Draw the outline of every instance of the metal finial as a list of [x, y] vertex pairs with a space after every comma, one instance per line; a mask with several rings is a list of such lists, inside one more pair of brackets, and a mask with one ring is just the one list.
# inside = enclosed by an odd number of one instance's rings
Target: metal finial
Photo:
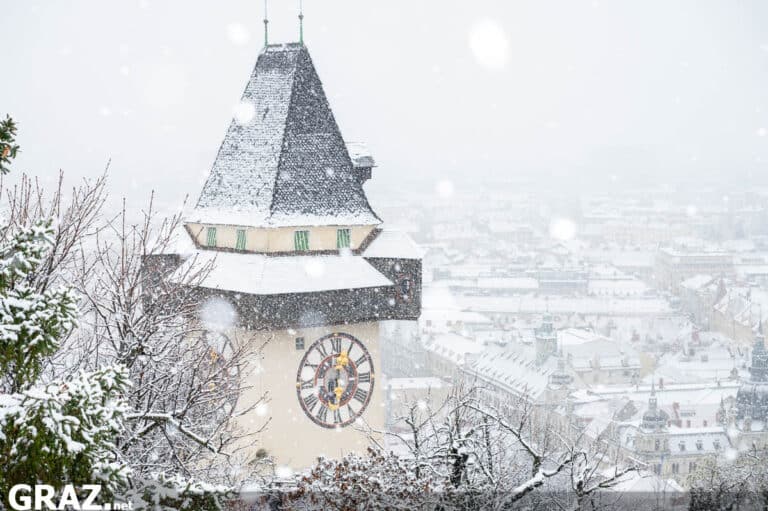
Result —
[[264, 21], [263, 19], [264, 27], [264, 47], [268, 46], [268, 40], [269, 42], [268, 33], [268, 26], [269, 22], [268, 17], [267, 0], [264, 0]]
[[299, 14], [298, 16], [299, 20], [300, 36], [299, 40], [302, 45], [304, 42], [304, 38], [303, 21], [304, 17], [303, 12], [303, 0], [299, 0]]

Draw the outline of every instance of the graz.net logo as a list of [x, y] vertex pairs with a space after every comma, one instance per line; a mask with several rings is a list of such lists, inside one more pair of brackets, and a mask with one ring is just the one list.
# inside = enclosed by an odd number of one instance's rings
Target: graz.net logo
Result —
[[114, 503], [96, 504], [101, 490], [101, 485], [82, 485], [78, 493], [74, 485], [65, 485], [59, 495], [53, 486], [47, 485], [33, 485], [20, 484], [12, 487], [8, 495], [8, 502], [12, 510], [24, 511], [37, 510], [79, 510], [83, 511], [110, 510], [128, 510], [133, 509], [132, 503]]

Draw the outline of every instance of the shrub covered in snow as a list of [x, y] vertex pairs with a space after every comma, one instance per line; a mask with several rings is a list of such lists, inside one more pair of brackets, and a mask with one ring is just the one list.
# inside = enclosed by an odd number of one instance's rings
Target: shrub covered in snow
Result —
[[288, 496], [292, 508], [301, 509], [335, 509], [342, 510], [375, 509], [406, 510], [435, 508], [441, 503], [446, 504], [453, 496], [453, 489], [446, 477], [430, 472], [419, 475], [413, 470], [412, 462], [392, 454], [387, 454], [369, 448], [368, 457], [351, 454], [339, 460], [321, 459], [314, 465], [309, 473], [301, 478], [297, 489]]

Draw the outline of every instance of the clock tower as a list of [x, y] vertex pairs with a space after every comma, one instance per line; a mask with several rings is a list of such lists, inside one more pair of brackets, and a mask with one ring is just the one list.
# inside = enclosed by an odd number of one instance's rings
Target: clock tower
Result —
[[196, 290], [202, 302], [224, 302], [238, 319], [222, 333], [229, 338], [264, 346], [244, 377], [247, 389], [237, 405], [245, 411], [266, 393], [269, 403], [239, 417], [240, 428], [260, 428], [268, 417], [267, 428], [252, 440], [251, 456], [264, 455], [295, 469], [307, 467], [321, 455], [332, 457], [366, 450], [369, 439], [363, 431], [365, 424], [381, 431], [384, 427], [384, 375], [380, 373], [382, 352], [388, 348], [379, 331], [383, 320], [415, 321], [421, 313], [421, 254], [406, 234], [386, 229], [368, 201], [362, 185], [371, 177], [374, 161], [362, 145], [345, 143], [305, 44], [299, 43], [266, 46], [260, 54], [241, 99], [242, 112], [231, 123], [194, 209], [185, 216], [185, 234], [195, 247], [187, 253], [161, 255], [163, 267], [177, 267], [167, 278], [187, 273], [191, 265], [214, 265]]

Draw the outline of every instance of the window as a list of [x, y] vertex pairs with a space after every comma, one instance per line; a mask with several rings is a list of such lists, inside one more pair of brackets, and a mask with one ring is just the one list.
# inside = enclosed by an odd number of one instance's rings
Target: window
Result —
[[694, 473], [697, 467], [697, 466], [695, 462], [690, 462], [689, 465], [689, 473]]
[[686, 445], [684, 441], [680, 441], [679, 444], [679, 450], [681, 451], [685, 451], [686, 449]]
[[677, 463], [672, 463], [671, 468], [673, 474], [675, 474], [679, 473], [679, 464]]
[[206, 242], [207, 246], [211, 247], [215, 247], [216, 245], [217, 240], [216, 233], [217, 235], [216, 228], [214, 227], [208, 227], [207, 230], [207, 238]]
[[305, 348], [305, 338], [303, 337], [299, 337], [295, 338], [295, 349], [298, 350], [304, 350]]
[[700, 439], [696, 441], [696, 446], [697, 450], [703, 450], [703, 441]]
[[337, 249], [347, 248], [351, 247], [350, 246], [350, 229], [345, 228], [343, 229], [337, 229]]
[[238, 229], [237, 232], [236, 240], [236, 244], [235, 248], [238, 250], [245, 250], [246, 246], [246, 230], [244, 229]]
[[660, 440], [658, 439], [657, 438], [654, 442], [654, 450], [656, 451], [660, 450]]
[[309, 231], [295, 231], [294, 236], [294, 245], [296, 251], [309, 251]]

